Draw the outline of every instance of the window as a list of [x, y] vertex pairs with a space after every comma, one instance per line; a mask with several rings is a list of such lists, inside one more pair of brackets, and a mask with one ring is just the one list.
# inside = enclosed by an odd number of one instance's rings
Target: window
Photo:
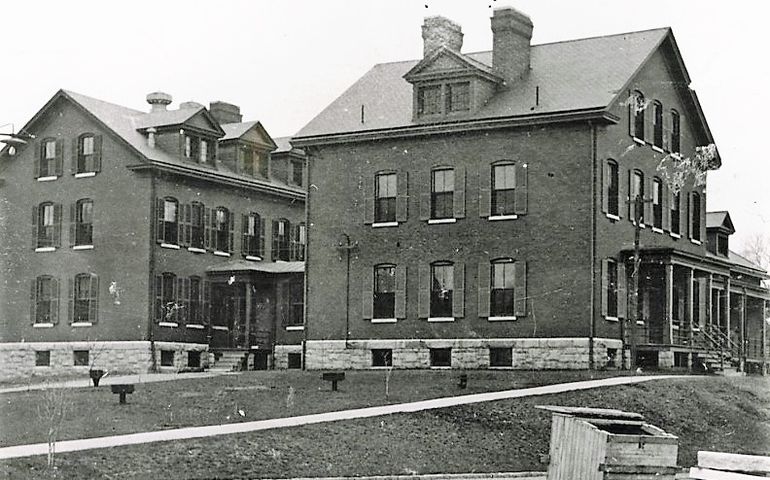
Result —
[[303, 325], [304, 309], [304, 283], [301, 281], [292, 281], [289, 285], [290, 302], [289, 307], [289, 314], [288, 325], [295, 326], [299, 326]]
[[45, 275], [38, 277], [34, 280], [31, 295], [31, 304], [32, 312], [31, 319], [36, 324], [54, 324], [58, 322], [59, 290], [58, 281], [50, 276]]
[[395, 271], [396, 269], [394, 265], [379, 265], [374, 268], [374, 279], [373, 318], [378, 319], [391, 319], [395, 318], [395, 294], [396, 286]]
[[454, 170], [450, 169], [432, 170], [431, 208], [431, 219], [445, 219], [454, 217], [453, 199], [454, 195]]
[[187, 366], [190, 368], [200, 368], [201, 364], [201, 351], [188, 351], [187, 356], [188, 361], [187, 362]]
[[652, 204], [652, 210], [653, 216], [652, 223], [654, 228], [661, 229], [663, 228], [663, 208], [662, 204], [663, 188], [661, 180], [657, 178], [653, 179]]
[[161, 350], [161, 366], [166, 367], [174, 367], [174, 350]]
[[431, 271], [430, 314], [430, 318], [448, 318], [453, 316], [452, 311], [452, 301], [454, 280], [453, 275], [453, 263], [436, 263], [431, 266]]
[[259, 152], [255, 152], [256, 171], [263, 177], [266, 178], [268, 177], [268, 172], [269, 154], [260, 154]]
[[291, 161], [291, 180], [293, 185], [302, 186], [304, 185], [304, 166], [303, 162], [299, 161]]
[[447, 86], [447, 112], [461, 112], [470, 110], [470, 82], [462, 82], [460, 83], [452, 83]]
[[384, 173], [376, 175], [375, 180], [375, 223], [379, 223], [396, 222], [397, 178], [396, 173]]
[[636, 170], [631, 173], [631, 179], [629, 205], [629, 214], [631, 222], [635, 222], [638, 216], [640, 224], [644, 225], [644, 208], [642, 203], [640, 211], [636, 212], [637, 205], [636, 198], [638, 197], [643, 199], [644, 191], [644, 176], [640, 171]]
[[50, 351], [35, 351], [35, 366], [50, 366]]
[[63, 142], [52, 138], [48, 138], [43, 140], [41, 144], [40, 155], [39, 161], [36, 166], [36, 178], [46, 178], [55, 177], [61, 174], [61, 169]]
[[74, 366], [88, 366], [90, 362], [89, 359], [89, 350], [73, 350], [73, 362]]
[[675, 283], [672, 288], [672, 322], [676, 325], [680, 325], [685, 316], [684, 314], [685, 310], [685, 295], [680, 285]]
[[175, 288], [176, 284], [176, 276], [172, 273], [165, 273], [156, 276], [155, 289], [155, 320], [159, 322], [175, 322], [177, 309]]
[[498, 216], [512, 215], [516, 212], [514, 208], [515, 202], [515, 165], [511, 164], [502, 164], [493, 166], [493, 171], [492, 186], [493, 192], [492, 199], [492, 216]]
[[491, 347], [489, 348], [490, 358], [490, 367], [513, 367], [513, 357], [512, 348], [508, 347], [504, 347], [500, 348]]
[[157, 236], [156, 240], [160, 243], [172, 245], [178, 245], [179, 215], [179, 203], [174, 197], [158, 198], [156, 204], [157, 228]]
[[680, 204], [681, 194], [680, 192], [672, 192], [671, 197], [671, 224], [670, 229], [671, 233], [676, 234], [680, 234], [680, 228], [681, 206]]
[[252, 148], [244, 147], [242, 152], [243, 158], [242, 169], [241, 173], [251, 176], [253, 176], [255, 172], [255, 152]]
[[304, 223], [299, 223], [294, 229], [292, 241], [292, 259], [295, 261], [304, 261], [305, 257], [307, 234], [306, 227]]
[[206, 163], [209, 157], [209, 142], [205, 140], [200, 140], [200, 163]]
[[98, 285], [98, 278], [96, 275], [84, 273], [76, 276], [74, 280], [73, 304], [73, 314], [72, 323], [95, 323], [97, 319]]
[[76, 160], [75, 158], [74, 172], [76, 175], [85, 173], [98, 172], [101, 166], [101, 136], [89, 133], [80, 136], [77, 141]]
[[619, 216], [619, 169], [618, 165], [615, 161], [609, 160], [607, 166], [607, 213], [615, 216]]
[[262, 230], [263, 229], [262, 220], [259, 214], [255, 213], [243, 216], [242, 253], [248, 257], [262, 257], [262, 241], [263, 237]]
[[285, 219], [281, 219], [273, 221], [273, 238], [272, 259], [274, 260], [290, 261], [291, 257], [290, 226], [290, 222]]
[[302, 369], [302, 357], [301, 353], [287, 353], [287, 367], [290, 369]]
[[491, 280], [490, 317], [514, 317], [514, 296], [515, 274], [515, 263], [510, 259], [505, 259], [492, 262]]
[[653, 105], [653, 144], [655, 147], [662, 148], [663, 146], [663, 107], [660, 102], [656, 101]]
[[434, 85], [430, 86], [419, 87], [417, 95], [418, 97], [418, 115], [422, 116], [425, 115], [441, 114], [441, 92], [442, 88], [441, 85]]
[[644, 140], [645, 128], [644, 130], [645, 120], [644, 116], [646, 108], [644, 95], [639, 91], [635, 91], [633, 95], [635, 101], [632, 105], [633, 119], [633, 136], [638, 139]]
[[607, 264], [607, 281], [606, 285], [607, 291], [606, 290], [607, 302], [607, 312], [606, 316], [612, 318], [618, 318], [618, 266], [616, 261], [612, 259], [608, 259]]
[[451, 367], [451, 348], [430, 348], [430, 367]]
[[217, 207], [214, 211], [214, 229], [212, 239], [215, 252], [231, 252], [231, 245], [230, 241], [231, 237], [231, 223], [232, 221], [230, 213], [228, 209], [224, 207]]
[[607, 348], [607, 367], [616, 367], [617, 365], [617, 357], [618, 349], [616, 348]]
[[199, 325], [203, 323], [202, 313], [201, 292], [201, 278], [193, 275], [189, 280], [189, 303], [188, 320], [189, 324]]
[[198, 161], [200, 157], [200, 139], [186, 134], [184, 142], [184, 155], [185, 157], [194, 161]]
[[676, 153], [680, 153], [680, 114], [675, 110], [671, 110], [671, 134], [670, 147], [672, 152]]
[[727, 257], [729, 248], [728, 245], [728, 236], [720, 233], [716, 235], [717, 249], [717, 253], [723, 256]]
[[692, 305], [692, 311], [691, 328], [699, 328], [700, 324], [701, 308], [700, 290], [700, 286], [698, 281], [694, 279], [692, 283], [692, 290], [693, 294]]
[[691, 238], [694, 240], [701, 241], [701, 197], [699, 193], [693, 191], [692, 196], [692, 211], [691, 213], [692, 217]]
[[33, 228], [36, 248], [54, 248], [60, 246], [61, 209], [61, 205], [49, 202], [45, 202], [37, 206], [33, 207], [33, 213], [34, 223]]
[[190, 226], [191, 230], [190, 241], [190, 245], [192, 248], [205, 249], [204, 236], [205, 229], [204, 225], [205, 215], [204, 205], [198, 202], [193, 202], [191, 205], [191, 221]]
[[371, 349], [372, 357], [372, 367], [393, 367], [392, 354], [392, 349]]
[[73, 238], [73, 245], [78, 246], [85, 246], [93, 244], [93, 201], [89, 199], [81, 199], [76, 202], [74, 206], [74, 213], [70, 219], [75, 221], [71, 225], [71, 229], [70, 233]]

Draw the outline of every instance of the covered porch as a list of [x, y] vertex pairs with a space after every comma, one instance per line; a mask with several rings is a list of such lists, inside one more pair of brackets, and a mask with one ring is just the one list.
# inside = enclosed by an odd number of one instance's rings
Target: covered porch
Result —
[[[709, 255], [704, 258], [671, 249], [642, 249], [636, 321], [630, 324], [624, 333], [625, 344], [634, 346], [637, 366], [659, 368], [687, 368], [717, 371], [731, 370], [764, 372], [768, 360], [767, 323], [767, 301], [770, 295], [754, 272], [744, 271], [733, 261]], [[628, 285], [632, 285], [632, 255], [627, 251], [629, 262], [627, 266]]]
[[282, 332], [304, 324], [304, 262], [253, 262], [244, 260], [230, 262], [208, 268], [207, 273], [210, 282], [211, 314], [209, 345], [217, 360], [216, 364], [224, 365], [230, 369], [273, 369], [275, 344], [286, 340], [279, 338]]

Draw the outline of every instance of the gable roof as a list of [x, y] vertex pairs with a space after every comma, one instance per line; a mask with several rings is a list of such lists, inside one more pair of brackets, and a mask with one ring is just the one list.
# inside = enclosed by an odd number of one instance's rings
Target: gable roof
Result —
[[[622, 92], [625, 85], [665, 39], [672, 35], [669, 27], [650, 30], [531, 46], [531, 70], [526, 78], [510, 87], [495, 94], [486, 105], [471, 115], [471, 120], [554, 114], [565, 112], [607, 108]], [[411, 61], [377, 64], [297, 133], [296, 138], [321, 136], [423, 125], [414, 121], [412, 106], [412, 86], [402, 77], [421, 62]], [[492, 65], [492, 51], [462, 55], [488, 67]], [[539, 86], [539, 104], [535, 105], [535, 88]], [[365, 108], [365, 122], [361, 121], [361, 107]]]
[[730, 217], [729, 213], [726, 211], [718, 211], [714, 212], [707, 212], [706, 217], [706, 228], [709, 229], [716, 228], [720, 228], [726, 230], [730, 234], [735, 233], [735, 229]]
[[[249, 122], [245, 122], [222, 124], [221, 126], [226, 135], [219, 140], [224, 141], [233, 140], [242, 138], [247, 141], [267, 146], [271, 151], [279, 147], [268, 133], [260, 121], [251, 121]], [[262, 139], [260, 141], [256, 141], [252, 138], [244, 138], [246, 134], [253, 131]]]
[[[455, 63], [457, 69], [480, 74], [491, 80], [502, 83], [503, 79], [496, 74], [491, 67], [480, 61], [456, 51], [446, 46], [442, 46], [426, 58], [420, 61], [403, 76], [408, 82], [424, 73], [430, 74], [432, 72], [424, 72], [441, 57], [449, 57], [451, 61]], [[442, 70], [441, 76], [447, 75]]]
[[762, 277], [766, 278], [770, 278], [767, 271], [761, 266], [757, 264], [737, 253], [729, 249], [728, 254], [728, 258], [733, 264], [737, 265], [753, 270], [763, 273]]

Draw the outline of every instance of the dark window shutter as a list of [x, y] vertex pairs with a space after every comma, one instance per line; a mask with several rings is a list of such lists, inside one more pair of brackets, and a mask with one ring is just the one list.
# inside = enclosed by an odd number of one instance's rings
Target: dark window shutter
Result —
[[249, 215], [242, 214], [242, 224], [241, 247], [241, 254], [246, 255], [249, 253], [248, 248], [248, 229]]
[[626, 266], [624, 262], [621, 261], [616, 264], [618, 269], [617, 276], [618, 287], [617, 298], [618, 304], [617, 309], [619, 318], [626, 318], [628, 314], [627, 312], [628, 308], [628, 296], [627, 279]]
[[288, 326], [288, 296], [289, 290], [287, 282], [278, 282], [276, 285], [276, 313], [281, 326]]
[[396, 211], [396, 221], [401, 222], [406, 222], [408, 219], [408, 201], [409, 197], [408, 190], [408, 171], [401, 171], [397, 173], [397, 188]]
[[77, 213], [77, 202], [73, 202], [75, 203], [70, 204], [69, 227], [69, 245], [72, 246], [76, 245], [76, 235]]
[[453, 210], [454, 218], [465, 218], [465, 208], [466, 176], [464, 167], [456, 167], [454, 170], [454, 179], [455, 181], [453, 197]]
[[665, 111], [662, 116], [663, 120], [663, 150], [667, 152], [670, 151], [670, 113], [666, 114]]
[[627, 210], [629, 221], [634, 222], [635, 220], [635, 205], [633, 197], [632, 199], [633, 185], [633, 170], [629, 169], [628, 171], [627, 184], [628, 189], [627, 190]]
[[363, 271], [362, 308], [362, 319], [369, 320], [373, 318], [373, 306], [374, 284], [374, 272], [373, 268], [364, 268]]
[[38, 247], [38, 225], [39, 209], [38, 205], [33, 205], [31, 227], [32, 233], [32, 245], [33, 249]]
[[[642, 206], [643, 212], [643, 223], [649, 225], [653, 225], [652, 205], [652, 201], [644, 201]], [[652, 199], [652, 191], [654, 182], [650, 178], [648, 181], [644, 181], [642, 191], [642, 199]]]
[[40, 176], [41, 163], [42, 163], [45, 153], [45, 142], [42, 142], [39, 149], [38, 155], [33, 165], [33, 175], [35, 179], [39, 178]]
[[430, 265], [420, 263], [418, 270], [418, 281], [419, 285], [418, 292], [418, 318], [428, 318], [430, 314], [430, 288], [431, 284], [430, 273]]
[[202, 319], [202, 323], [206, 325], [210, 324], [211, 308], [211, 282], [207, 280], [203, 280], [201, 292], [203, 312]]
[[69, 277], [68, 280], [68, 322], [71, 324], [74, 320], [74, 277]]
[[706, 241], [706, 193], [705, 188], [700, 196], [700, 203], [701, 201], [699, 212], [700, 210], [700, 240], [705, 243]]
[[398, 319], [402, 319], [406, 318], [406, 307], [407, 285], [407, 266], [396, 266], [396, 279], [395, 312], [395, 317]]
[[212, 212], [210, 208], [202, 208], [203, 212], [204, 245], [204, 249], [209, 250], [213, 250], [212, 243], [213, 243], [211, 238], [212, 234], [211, 225]]
[[290, 258], [289, 256], [289, 260], [293, 261], [297, 259], [297, 250], [298, 244], [297, 239], [299, 230], [298, 225], [290, 225], [289, 232]]
[[99, 280], [97, 275], [92, 274], [90, 277], [89, 288], [90, 286], [89, 296], [90, 300], [89, 305], [89, 310], [88, 317], [90, 322], [94, 323], [94, 324], [98, 322], [98, 312], [99, 290]]
[[693, 237], [693, 217], [692, 219], [693, 211], [693, 192], [689, 192], [687, 195], [687, 216], [686, 214], [687, 220], [687, 234], [690, 239], [694, 238]]
[[481, 318], [486, 318], [490, 316], [490, 298], [491, 276], [491, 265], [488, 261], [484, 261], [478, 263], [478, 316]]
[[279, 242], [279, 238], [278, 234], [279, 232], [278, 221], [273, 219], [272, 226], [272, 239], [271, 258], [273, 262], [278, 258]]
[[259, 256], [265, 258], [265, 223], [260, 216], [259, 225]]
[[102, 146], [103, 144], [102, 139], [102, 135], [96, 134], [98, 135], [94, 135], [94, 140], [93, 169], [94, 172], [101, 172], [102, 156]]
[[670, 195], [669, 188], [666, 181], [661, 181], [661, 198], [660, 198], [662, 213], [662, 229], [670, 231], [670, 224], [671, 220], [670, 209]]
[[491, 216], [491, 190], [492, 184], [493, 166], [491, 165], [482, 166], [479, 172], [479, 177], [478, 181], [479, 189], [479, 217], [487, 217]]
[[56, 175], [60, 177], [63, 173], [64, 141], [63, 139], [57, 139], [56, 142], [55, 152], [56, 156], [55, 163]]
[[374, 221], [374, 208], [375, 200], [374, 202], [375, 191], [374, 182], [378, 180], [376, 176], [363, 175], [363, 189], [364, 199], [363, 203], [364, 213], [363, 217], [365, 224], [372, 224]]
[[164, 242], [165, 238], [164, 219], [164, 199], [157, 197], [156, 200], [156, 242], [160, 243]]
[[700, 326], [705, 326], [706, 324], [708, 312], [707, 303], [707, 286], [705, 278], [698, 278], [697, 281], [697, 286], [699, 293], [699, 316], [698, 321]]
[[608, 297], [609, 267], [609, 259], [602, 259], [601, 266], [601, 315], [606, 317], [608, 313]]
[[185, 246], [192, 246], [192, 204], [184, 204], [185, 222]]
[[632, 97], [632, 92], [629, 90], [627, 98], [628, 104], [628, 125], [629, 135], [633, 137], [635, 136], [635, 104], [634, 97]]
[[73, 175], [79, 172], [77, 168], [80, 149], [80, 140], [81, 139], [77, 138], [73, 140], [71, 147], [70, 170]]
[[465, 299], [464, 297], [465, 289], [465, 271], [464, 264], [460, 263], [456, 263], [453, 267], [453, 277], [452, 308], [452, 316], [455, 318], [464, 318]]
[[528, 210], [528, 167], [526, 163], [518, 162], [515, 167], [515, 173], [514, 214], [527, 214]]
[[609, 212], [609, 196], [610, 170], [610, 164], [607, 160], [603, 165], [602, 172], [602, 187], [601, 191], [602, 199], [602, 212], [607, 213]]
[[652, 143], [654, 140], [654, 129], [653, 125], [654, 113], [654, 104], [650, 101], [647, 106], [642, 113], [644, 117], [644, 138], [648, 143]]
[[55, 278], [51, 278], [51, 322], [54, 324], [58, 324], [59, 318], [59, 308], [60, 288], [59, 281]]
[[420, 191], [419, 204], [420, 220], [429, 220], [431, 217], [431, 194], [432, 186], [431, 171], [426, 172], [422, 172], [417, 176], [420, 180], [418, 183]]
[[154, 320], [158, 322], [162, 321], [163, 317], [163, 312], [164, 308], [163, 303], [163, 280], [162, 275], [155, 275], [155, 287], [154, 285], [155, 297]]
[[522, 317], [527, 315], [527, 265], [526, 261], [517, 261], [515, 265], [514, 309], [514, 313], [517, 317], [522, 316]]
[[186, 234], [185, 228], [186, 222], [185, 224], [184, 209], [185, 205], [178, 202], [177, 207], [177, 245], [181, 246], [185, 246], [187, 242], [185, 238]]
[[228, 253], [232, 253], [235, 251], [234, 246], [234, 239], [235, 231], [234, 224], [235, 226], [234, 220], [235, 216], [232, 212], [228, 212], [229, 226], [229, 232]]
[[62, 206], [59, 202], [53, 205], [54, 215], [54, 247], [61, 247], [61, 237], [62, 215]]
[[36, 321], [36, 317], [37, 295], [37, 278], [33, 278], [31, 281], [30, 290], [30, 323], [35, 325]]

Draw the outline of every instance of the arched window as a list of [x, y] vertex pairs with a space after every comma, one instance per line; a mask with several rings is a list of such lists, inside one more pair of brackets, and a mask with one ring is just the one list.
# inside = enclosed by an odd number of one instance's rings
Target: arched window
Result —
[[283, 218], [273, 221], [272, 244], [272, 260], [291, 261], [291, 235], [290, 237], [291, 225], [287, 219]]
[[84, 246], [93, 245], [93, 201], [89, 199], [80, 199], [74, 205], [74, 210], [71, 215], [71, 226], [70, 235], [74, 246]]
[[73, 311], [72, 323], [95, 323], [97, 319], [98, 285], [98, 278], [95, 274], [82, 273], [74, 276], [74, 283], [71, 300], [73, 303], [72, 313]]
[[663, 148], [663, 105], [658, 101], [653, 102], [653, 145], [659, 148]]
[[618, 163], [611, 159], [607, 161], [607, 173], [605, 182], [607, 201], [607, 214], [616, 216], [619, 216], [619, 170]]
[[101, 148], [101, 137], [92, 133], [86, 133], [79, 136], [77, 142], [77, 156], [75, 160], [74, 171], [75, 175], [98, 172], [100, 170]]
[[454, 186], [455, 184], [454, 169], [450, 168], [440, 168], [432, 170], [431, 189], [431, 219], [443, 219], [454, 218]]
[[305, 255], [307, 236], [306, 226], [303, 221], [295, 226], [292, 236], [292, 260], [297, 261], [305, 261]]
[[41, 141], [39, 158], [36, 164], [35, 178], [49, 178], [61, 175], [61, 169], [63, 157], [63, 141], [52, 138], [46, 138]]
[[373, 319], [395, 319], [395, 314], [396, 275], [396, 266], [391, 264], [381, 264], [374, 267]]
[[490, 278], [491, 282], [490, 289], [490, 317], [514, 317], [515, 262], [509, 258], [505, 258], [492, 261]]
[[515, 165], [511, 162], [502, 162], [492, 165], [492, 185], [491, 216], [503, 216], [515, 214], [515, 188], [516, 184], [515, 171]]
[[652, 190], [652, 211], [653, 215], [652, 224], [653, 228], [662, 229], [663, 227], [663, 185], [661, 180], [657, 177], [653, 179]]
[[643, 92], [636, 90], [633, 95], [634, 102], [632, 108], [634, 123], [633, 136], [638, 139], [644, 140], [645, 130], [645, 118], [646, 102]]
[[155, 320], [158, 322], [176, 322], [176, 314], [178, 310], [176, 288], [176, 274], [166, 272], [155, 276]]
[[58, 281], [50, 275], [43, 275], [37, 277], [33, 282], [31, 300], [32, 318], [32, 322], [39, 324], [54, 324], [58, 322], [59, 298], [59, 290]]
[[453, 316], [453, 310], [454, 270], [454, 266], [452, 262], [441, 261], [431, 264], [430, 310], [430, 318], [445, 318]]
[[679, 235], [681, 234], [681, 192], [674, 192], [672, 189], [670, 200], [670, 231], [672, 234]]
[[228, 209], [224, 207], [217, 207], [214, 212], [214, 231], [213, 240], [215, 252], [230, 252], [231, 250], [230, 240], [231, 236], [231, 224], [232, 220], [231, 215]]
[[257, 260], [263, 257], [264, 228], [260, 214], [253, 212], [247, 215], [243, 215], [242, 220], [242, 254], [248, 259]]
[[33, 207], [34, 228], [35, 248], [54, 248], [59, 246], [61, 218], [61, 205], [50, 202], [45, 202]]
[[178, 245], [179, 213], [179, 203], [174, 197], [166, 197], [158, 200], [156, 208], [158, 221], [157, 222], [157, 241], [169, 245]]
[[701, 241], [701, 195], [697, 192], [692, 192], [691, 225], [691, 238], [694, 240]]
[[381, 172], [375, 175], [375, 202], [374, 223], [387, 223], [396, 221], [397, 177], [396, 172]]
[[618, 269], [617, 262], [613, 259], [607, 259], [606, 263], [607, 267], [606, 293], [607, 297], [607, 311], [606, 316], [610, 318], [618, 318]]
[[204, 204], [197, 202], [192, 202], [191, 207], [190, 230], [190, 247], [201, 250], [205, 248], [204, 238], [205, 230], [205, 211]]
[[[629, 217], [632, 222], [636, 221], [637, 215], [639, 218], [640, 224], [644, 224], [644, 210], [643, 203], [638, 205], [636, 201], [637, 197], [642, 198], [643, 200], [644, 190], [644, 174], [638, 170], [631, 171], [630, 185], [629, 206]], [[637, 213], [637, 206], [639, 206], [639, 210]]]
[[671, 133], [670, 146], [671, 152], [676, 153], [680, 153], [680, 117], [679, 113], [675, 110], [671, 110]]

